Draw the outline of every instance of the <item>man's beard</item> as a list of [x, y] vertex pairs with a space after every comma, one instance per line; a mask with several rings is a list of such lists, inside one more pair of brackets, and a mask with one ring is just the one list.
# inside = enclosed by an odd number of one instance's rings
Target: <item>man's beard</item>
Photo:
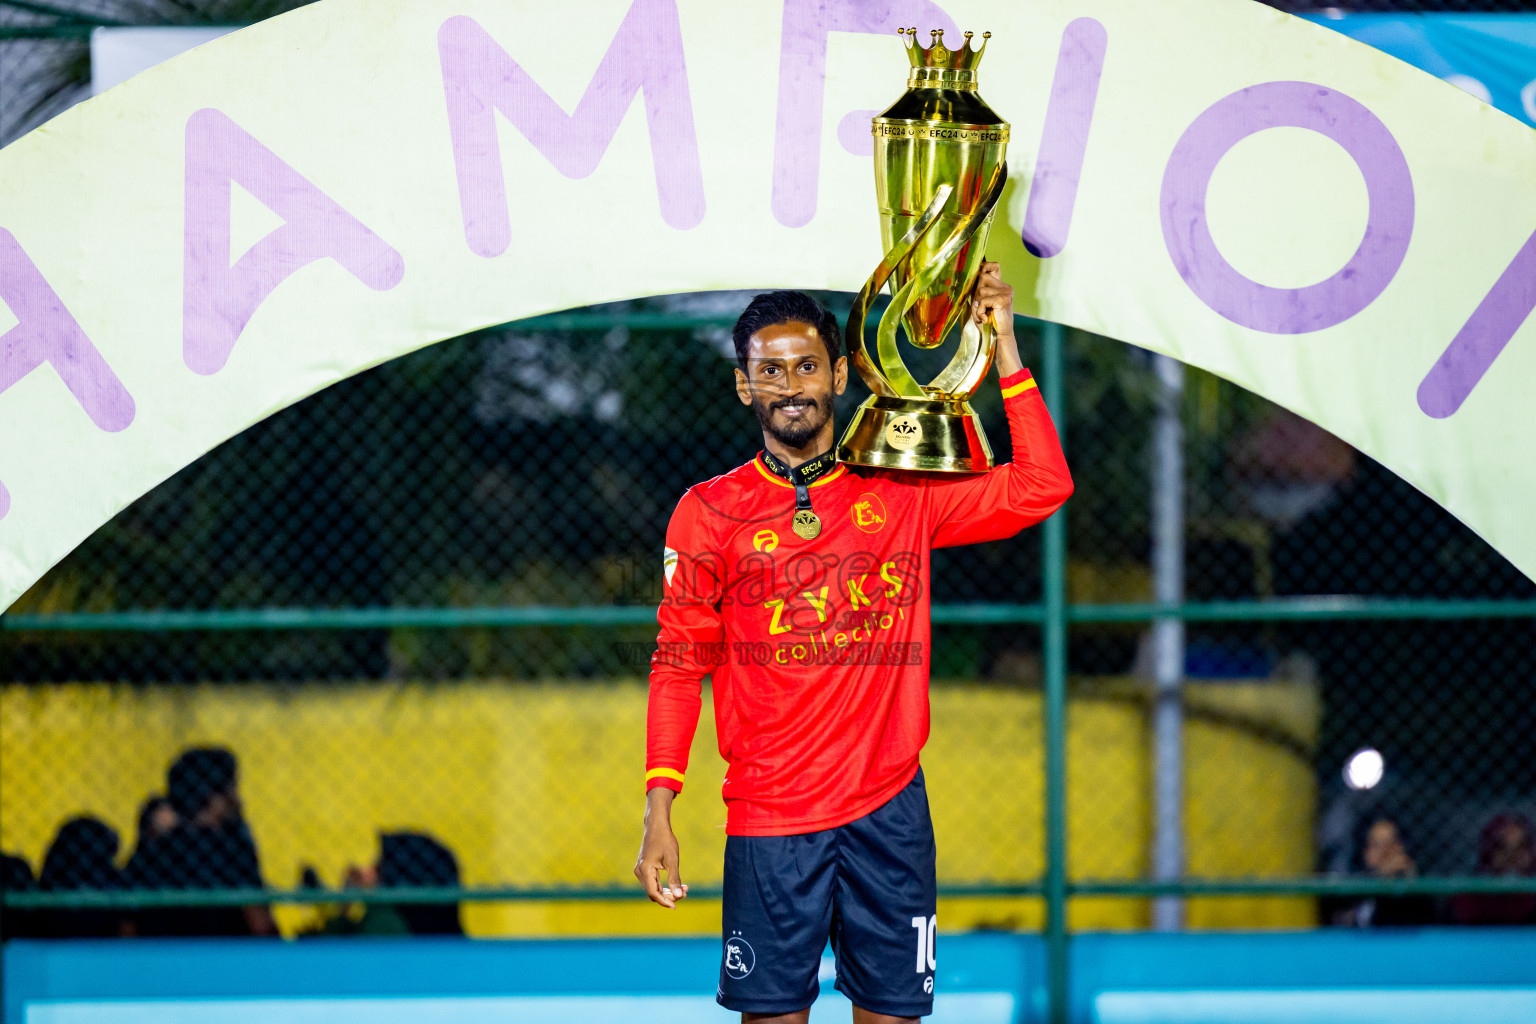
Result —
[[754, 398], [752, 408], [764, 431], [787, 448], [799, 450], [805, 447], [831, 418], [833, 414], [833, 396], [829, 393], [818, 400], [808, 400], [816, 412], [807, 412], [787, 426], [775, 426], [772, 412], [785, 405], [807, 401], [803, 398], [771, 400], [764, 398]]

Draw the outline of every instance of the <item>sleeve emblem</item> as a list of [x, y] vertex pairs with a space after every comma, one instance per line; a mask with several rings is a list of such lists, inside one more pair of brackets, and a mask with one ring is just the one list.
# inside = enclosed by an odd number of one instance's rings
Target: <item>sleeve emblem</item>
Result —
[[678, 552], [668, 547], [664, 548], [663, 569], [666, 584], [670, 586], [672, 580], [678, 563]]

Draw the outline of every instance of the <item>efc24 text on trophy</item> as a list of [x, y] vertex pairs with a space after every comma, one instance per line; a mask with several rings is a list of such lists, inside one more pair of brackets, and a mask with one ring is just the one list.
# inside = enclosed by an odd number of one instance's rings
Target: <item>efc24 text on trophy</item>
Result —
[[[928, 49], [917, 45], [913, 28], [902, 33], [912, 67], [904, 96], [872, 122], [876, 187], [885, 255], [856, 298], [846, 326], [847, 352], [873, 394], [857, 410], [836, 451], [839, 461], [877, 467], [955, 472], [984, 472], [994, 463], [978, 418], [967, 402], [990, 368], [997, 339], [992, 324], [976, 325], [971, 314], [971, 298], [980, 270], [993, 212], [1006, 180], [1005, 154], [1010, 130], [977, 93], [976, 66], [986, 48], [972, 49], [970, 31], [961, 50], [949, 50], [937, 30]], [[909, 342], [925, 350], [939, 346], [956, 324], [963, 324], [957, 353], [929, 385], [916, 382], [896, 349], [898, 324], [905, 324]], [[874, 361], [865, 346], [864, 327], [872, 301], [889, 284], [894, 295], [879, 324]]]

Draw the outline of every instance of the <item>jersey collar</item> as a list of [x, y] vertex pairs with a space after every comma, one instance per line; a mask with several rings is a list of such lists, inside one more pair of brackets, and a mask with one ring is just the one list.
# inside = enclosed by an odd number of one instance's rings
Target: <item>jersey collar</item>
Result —
[[830, 449], [798, 466], [792, 468], [765, 449], [760, 454], [760, 465], [775, 478], [784, 481], [789, 485], [799, 484], [810, 485], [829, 477], [842, 467], [835, 457], [835, 449]]

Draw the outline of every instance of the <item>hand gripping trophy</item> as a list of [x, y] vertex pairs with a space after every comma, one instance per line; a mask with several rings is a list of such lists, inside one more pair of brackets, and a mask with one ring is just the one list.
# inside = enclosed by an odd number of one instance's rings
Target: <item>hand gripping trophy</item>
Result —
[[[987, 45], [972, 50], [970, 31], [961, 50], [948, 50], [938, 29], [927, 49], [917, 45], [915, 27], [902, 33], [912, 67], [905, 94], [872, 122], [876, 187], [885, 255], [856, 298], [845, 331], [851, 362], [874, 394], [860, 406], [837, 448], [839, 461], [878, 467], [969, 473], [988, 471], [994, 462], [978, 418], [967, 402], [993, 363], [996, 335], [992, 324], [975, 325], [969, 313], [994, 210], [1006, 180], [1005, 153], [1010, 129], [977, 94], [976, 67]], [[917, 383], [897, 350], [897, 327], [904, 323], [909, 341], [923, 350], [938, 347], [959, 322], [964, 322], [956, 355], [930, 384]], [[875, 361], [865, 347], [864, 326], [872, 301], [889, 283], [893, 294], [878, 328]]]

